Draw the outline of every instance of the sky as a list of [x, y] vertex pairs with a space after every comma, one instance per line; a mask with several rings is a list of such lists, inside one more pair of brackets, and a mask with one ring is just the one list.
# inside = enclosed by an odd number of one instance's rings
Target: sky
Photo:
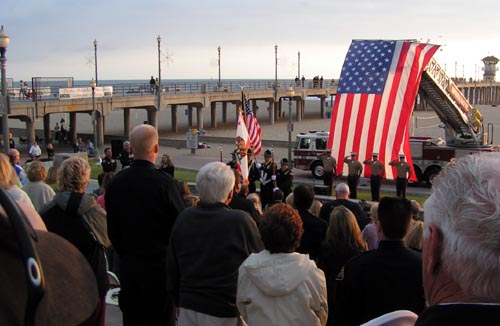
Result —
[[278, 45], [278, 79], [293, 79], [298, 73], [298, 54], [300, 50], [300, 74], [308, 78], [322, 75], [326, 79], [339, 78], [345, 56], [352, 39], [414, 39], [442, 45], [435, 57], [451, 77], [482, 78], [482, 58], [491, 55], [500, 57], [500, 2], [493, 0], [458, 1], [444, 0], [254, 0], [97, 0], [78, 1], [74, 0], [2, 0], [0, 11], [0, 23], [11, 40], [7, 53], [7, 76], [17, 81], [40, 77], [72, 77], [78, 80], [90, 80], [94, 75], [94, 39], [97, 40], [98, 80], [145, 79], [158, 75], [158, 50], [157, 35], [161, 36], [161, 63], [162, 79], [218, 79], [218, 55], [217, 46], [221, 47], [221, 79], [275, 79], [275, 45]]

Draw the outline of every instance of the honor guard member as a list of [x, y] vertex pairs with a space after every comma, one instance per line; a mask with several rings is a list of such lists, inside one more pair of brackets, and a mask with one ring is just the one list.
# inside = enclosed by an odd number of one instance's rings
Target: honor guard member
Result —
[[328, 190], [328, 195], [331, 196], [332, 194], [332, 186], [334, 182], [333, 179], [336, 172], [337, 164], [336, 159], [327, 152], [325, 152], [321, 158], [323, 165], [323, 171], [324, 185], [328, 187], [327, 192]]
[[276, 177], [275, 172], [276, 174], [276, 164], [272, 160], [272, 154], [270, 150], [266, 150], [264, 154], [264, 162], [260, 168], [260, 195], [261, 199], [262, 207], [266, 207], [266, 205], [272, 202], [273, 198], [273, 188], [275, 187]]
[[350, 156], [346, 156], [344, 159], [344, 163], [348, 165], [348, 171], [347, 182], [349, 187], [350, 193], [350, 199], [357, 199], [357, 188], [359, 180], [363, 170], [362, 164], [356, 158], [356, 152], [351, 152]]
[[255, 193], [256, 191], [256, 183], [260, 178], [260, 174], [258, 166], [253, 156], [253, 152], [250, 148], [247, 152], [248, 164], [248, 172], [249, 170], [248, 179], [248, 187], [249, 193]]
[[393, 160], [388, 164], [396, 167], [397, 174], [396, 183], [396, 188], [397, 196], [400, 197], [405, 198], [406, 194], [407, 182], [411, 175], [411, 168], [409, 164], [405, 160], [405, 154], [401, 153], [399, 156], [399, 160]]
[[233, 169], [237, 169], [238, 162], [237, 157], [237, 149], [231, 153], [231, 161], [230, 161], [225, 164], [229, 166]]
[[117, 164], [116, 160], [112, 158], [112, 152], [111, 148], [107, 147], [109, 148], [105, 148], [104, 153], [105, 155], [101, 163], [103, 170], [104, 173], [112, 172], [116, 172]]
[[370, 184], [371, 191], [372, 201], [379, 201], [380, 197], [380, 192], [381, 180], [384, 175], [385, 169], [384, 164], [378, 160], [378, 153], [374, 152], [372, 155], [373, 160], [365, 160], [362, 164], [369, 165], [371, 169]]
[[279, 189], [283, 192], [283, 198], [285, 198], [292, 192], [293, 180], [293, 176], [294, 176], [293, 172], [289, 169], [289, 162], [287, 158], [283, 158], [280, 163], [281, 165], [280, 169], [278, 169], [277, 174], [277, 185]]

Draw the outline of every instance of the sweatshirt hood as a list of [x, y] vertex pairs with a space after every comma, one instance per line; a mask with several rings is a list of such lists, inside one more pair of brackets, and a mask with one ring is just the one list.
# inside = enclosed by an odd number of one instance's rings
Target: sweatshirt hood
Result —
[[257, 254], [252, 254], [243, 262], [242, 267], [248, 274], [249, 278], [256, 286], [261, 291], [268, 296], [280, 296], [285, 295], [295, 290], [305, 279], [308, 275], [311, 268], [315, 268], [315, 264], [307, 255], [296, 253], [287, 253], [271, 254], [268, 250], [264, 250]]

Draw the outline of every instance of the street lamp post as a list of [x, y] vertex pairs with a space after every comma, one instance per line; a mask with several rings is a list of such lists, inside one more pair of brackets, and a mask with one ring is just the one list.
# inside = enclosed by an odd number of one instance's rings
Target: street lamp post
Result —
[[10, 38], [4, 33], [3, 26], [1, 26], [0, 33], [0, 58], [1, 80], [1, 92], [3, 104], [2, 121], [3, 138], [4, 152], [7, 154], [9, 150], [9, 136], [8, 113], [9, 113], [8, 104], [6, 84], [6, 58], [5, 54], [8, 46], [10, 42]]
[[300, 79], [301, 78], [300, 71], [300, 51], [298, 51], [298, 73], [297, 77]]
[[218, 46], [218, 86], [220, 89], [221, 85], [221, 54], [221, 48], [222, 47]]
[[[278, 85], [277, 82], [277, 73], [278, 59], [277, 55], [278, 51], [278, 45], [275, 45], [275, 90], [276, 90], [275, 94], [276, 94]], [[275, 99], [276, 101], [276, 98]]]
[[95, 81], [97, 87], [98, 85], [98, 71], [97, 54], [97, 42], [95, 38], [93, 42], [94, 48], [94, 52], [95, 70]]
[[97, 125], [97, 119], [95, 103], [95, 94], [96, 82], [93, 78], [90, 83], [90, 86], [92, 90], [92, 114], [93, 128], [94, 148], [96, 155], [99, 155], [98, 146]]
[[292, 118], [292, 100], [294, 96], [295, 92], [293, 88], [290, 91], [289, 95], [290, 95], [289, 99], [288, 120], [288, 127], [287, 125], [288, 133], [288, 160], [291, 167], [293, 167], [292, 160], [292, 133], [293, 129]]
[[161, 85], [161, 50], [160, 46], [161, 42], [161, 38], [159, 34], [157, 37], [158, 51], [158, 76], [159, 86], [158, 93], [160, 93]]

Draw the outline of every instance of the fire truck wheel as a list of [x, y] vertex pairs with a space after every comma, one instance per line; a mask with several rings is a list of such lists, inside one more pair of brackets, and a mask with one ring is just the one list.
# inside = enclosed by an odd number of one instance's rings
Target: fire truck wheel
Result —
[[433, 168], [429, 168], [426, 172], [425, 177], [427, 185], [430, 187], [432, 186], [436, 178], [440, 172], [442, 170], [438, 167], [431, 167]]
[[322, 179], [323, 177], [323, 166], [321, 161], [314, 161], [311, 166], [311, 170], [312, 174], [315, 179]]

